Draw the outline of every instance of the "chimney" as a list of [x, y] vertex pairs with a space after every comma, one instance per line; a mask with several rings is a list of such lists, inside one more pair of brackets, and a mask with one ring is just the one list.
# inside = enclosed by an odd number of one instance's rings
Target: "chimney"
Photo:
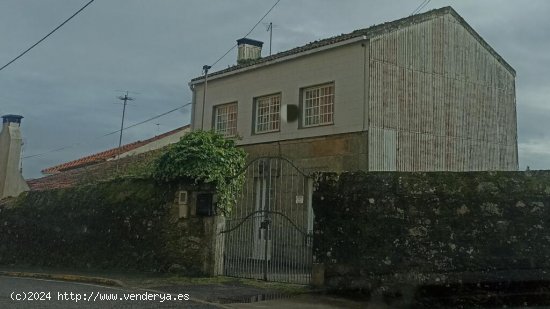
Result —
[[20, 131], [20, 127], [22, 116], [16, 115], [4, 115], [2, 118], [2, 130], [0, 133], [0, 199], [8, 197], [14, 197], [25, 191], [30, 190], [22, 175], [20, 169], [22, 140]]
[[244, 64], [248, 62], [256, 60], [261, 58], [261, 53], [263, 42], [246, 38], [241, 39], [237, 40], [238, 47], [238, 51], [237, 64]]

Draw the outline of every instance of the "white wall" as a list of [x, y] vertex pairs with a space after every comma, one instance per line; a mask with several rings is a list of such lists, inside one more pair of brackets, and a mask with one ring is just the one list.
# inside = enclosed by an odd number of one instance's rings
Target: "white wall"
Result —
[[0, 199], [11, 196], [14, 197], [25, 191], [29, 190], [29, 188], [20, 172], [21, 149], [22, 141], [19, 124], [15, 123], [4, 123], [0, 135]]
[[[202, 125], [202, 106], [203, 84], [196, 85], [194, 93], [195, 102], [193, 124], [194, 129], [212, 130], [213, 111], [215, 105], [238, 102], [238, 133], [242, 138], [237, 144], [248, 144], [351, 132], [356, 132], [364, 130], [365, 109], [364, 94], [365, 89], [364, 70], [365, 52], [368, 52], [368, 42], [356, 42], [349, 45], [315, 53], [310, 55], [224, 77], [209, 79], [208, 84], [204, 120], [204, 125]], [[334, 82], [335, 86], [334, 125], [305, 128], [299, 128], [299, 121], [288, 123], [281, 121], [280, 132], [276, 132], [261, 134], [253, 134], [253, 103], [255, 97], [277, 93], [282, 93], [281, 105], [300, 105], [299, 101], [301, 88], [320, 84]]]
[[147, 152], [161, 148], [171, 144], [176, 143], [185, 135], [190, 131], [190, 128], [187, 128], [167, 136], [132, 150], [121, 154], [119, 158], [130, 156]]
[[515, 76], [452, 15], [446, 15], [372, 38], [370, 46], [370, 88], [369, 109], [370, 113], [369, 134], [369, 170], [429, 171], [518, 170], [516, 126]]
[[[368, 131], [368, 170], [425, 171], [445, 170], [456, 171], [487, 170], [516, 170], [518, 162], [517, 153], [517, 130], [515, 88], [515, 75], [466, 28], [452, 14], [448, 13], [428, 20], [378, 34], [367, 41], [360, 41], [268, 65], [260, 64], [245, 71], [213, 77], [209, 80], [203, 125], [202, 104], [203, 84], [196, 84], [194, 90], [193, 129], [212, 129], [213, 109], [214, 105], [238, 102], [238, 133], [242, 138], [237, 144], [252, 144], [353, 132]], [[300, 105], [300, 88], [333, 81], [335, 85], [334, 125], [300, 129], [299, 122], [281, 123], [280, 133], [252, 134], [254, 97], [282, 92], [282, 104]]]

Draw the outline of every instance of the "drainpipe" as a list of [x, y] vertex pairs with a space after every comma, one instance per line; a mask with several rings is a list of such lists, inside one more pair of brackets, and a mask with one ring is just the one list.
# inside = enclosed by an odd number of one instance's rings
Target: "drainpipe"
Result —
[[192, 131], [193, 131], [197, 128], [195, 128], [196, 124], [195, 116], [196, 110], [196, 92], [195, 85], [190, 82], [188, 85], [192, 93], [191, 103], [191, 107], [190, 126]]
[[205, 78], [204, 85], [203, 93], [202, 108], [202, 114], [201, 125], [201, 129], [204, 130], [204, 116], [205, 110], [206, 96], [207, 90], [208, 74], [208, 70], [212, 67], [208, 65], [204, 65], [203, 68]]
[[362, 36], [363, 41], [361, 45], [363, 49], [363, 132], [367, 131], [366, 138], [367, 136], [366, 149], [366, 170], [368, 171], [370, 170], [369, 161], [369, 146], [370, 140], [369, 142], [370, 124], [370, 113], [368, 108], [367, 87], [367, 82], [371, 83], [368, 79], [367, 72], [368, 61], [367, 56], [367, 36]]

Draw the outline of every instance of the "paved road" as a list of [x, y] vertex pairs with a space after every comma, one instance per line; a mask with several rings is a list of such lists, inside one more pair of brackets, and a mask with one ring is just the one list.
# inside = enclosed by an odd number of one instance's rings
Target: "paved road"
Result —
[[[219, 307], [190, 300], [174, 300], [178, 295], [155, 294], [155, 292], [142, 290], [129, 290], [121, 288], [109, 287], [79, 283], [22, 278], [4, 277], [0, 277], [0, 308], [58, 308], [62, 309], [69, 308], [163, 308], [185, 308], [204, 309], [219, 308]], [[130, 300], [129, 297], [142, 298], [148, 297], [151, 300]], [[23, 300], [24, 297], [39, 298], [44, 300]], [[117, 297], [117, 300], [99, 300], [107, 297]], [[180, 291], [180, 298], [185, 298], [185, 291]], [[161, 295], [166, 298], [164, 302], [160, 302]], [[16, 298], [22, 300], [11, 300], [12, 298]], [[166, 300], [169, 296], [173, 300]], [[154, 296], [157, 300], [152, 300]]]

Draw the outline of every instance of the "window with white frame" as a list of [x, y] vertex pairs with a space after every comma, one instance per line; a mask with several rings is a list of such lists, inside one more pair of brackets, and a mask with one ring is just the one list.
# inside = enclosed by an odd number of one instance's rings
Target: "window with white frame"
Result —
[[266, 96], [255, 99], [256, 103], [255, 109], [256, 113], [255, 122], [255, 133], [265, 133], [270, 132], [279, 131], [280, 127], [280, 113], [281, 97], [280, 93], [275, 95]]
[[216, 132], [221, 134], [226, 137], [232, 137], [237, 135], [237, 103], [232, 103], [216, 106], [215, 105], [214, 122], [214, 128]]
[[333, 124], [334, 106], [334, 83], [317, 86], [303, 89], [302, 97], [303, 99], [302, 105], [303, 113], [303, 126], [308, 127], [320, 125]]

